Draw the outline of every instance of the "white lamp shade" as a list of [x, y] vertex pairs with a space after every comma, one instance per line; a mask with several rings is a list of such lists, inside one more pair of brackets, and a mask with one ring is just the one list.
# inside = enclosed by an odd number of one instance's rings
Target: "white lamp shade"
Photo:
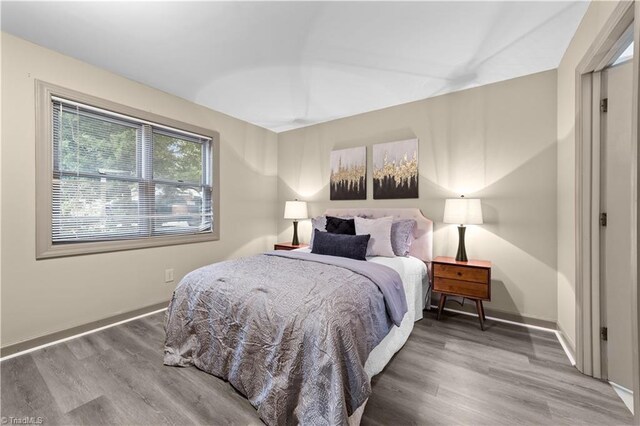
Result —
[[457, 199], [446, 199], [445, 203], [444, 218], [444, 223], [465, 225], [468, 224], [482, 224], [483, 222], [481, 203], [479, 199], [455, 198]]
[[301, 219], [307, 219], [308, 217], [307, 207], [307, 203], [303, 201], [287, 201], [285, 205], [284, 219], [292, 219], [296, 220]]

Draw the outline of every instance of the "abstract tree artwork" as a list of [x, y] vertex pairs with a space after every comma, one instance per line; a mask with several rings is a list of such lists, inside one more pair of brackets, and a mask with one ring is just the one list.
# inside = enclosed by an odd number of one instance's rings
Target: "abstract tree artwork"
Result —
[[331, 171], [330, 180], [330, 200], [366, 200], [366, 146], [354, 148], [331, 151], [330, 164]]
[[418, 180], [419, 176], [418, 169], [418, 139], [410, 139], [401, 141], [377, 144], [373, 146], [373, 195], [374, 199], [391, 199], [418, 198]]

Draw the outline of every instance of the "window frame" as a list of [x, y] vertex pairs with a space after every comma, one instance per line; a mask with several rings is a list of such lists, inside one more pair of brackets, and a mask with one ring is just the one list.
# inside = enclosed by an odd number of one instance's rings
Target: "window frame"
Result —
[[[175, 120], [152, 113], [127, 106], [42, 81], [35, 80], [36, 150], [36, 259], [42, 259], [156, 247], [212, 241], [220, 240], [220, 227], [219, 132]], [[53, 135], [52, 118], [53, 114], [52, 97], [57, 97], [84, 104], [118, 114], [154, 123], [158, 125], [204, 136], [211, 139], [209, 180], [212, 188], [211, 200], [212, 206], [212, 231], [203, 233], [179, 235], [163, 235], [119, 240], [61, 243], [53, 244], [52, 238], [53, 204]]]

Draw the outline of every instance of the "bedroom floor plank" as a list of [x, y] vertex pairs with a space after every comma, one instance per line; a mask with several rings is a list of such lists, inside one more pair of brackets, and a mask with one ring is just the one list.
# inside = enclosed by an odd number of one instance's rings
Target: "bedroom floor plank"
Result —
[[31, 355], [28, 354], [5, 361], [0, 364], [1, 380], [1, 395], [0, 410], [5, 417], [22, 417], [28, 413], [32, 416], [36, 417], [47, 413], [49, 418], [55, 421], [62, 415], [53, 396], [50, 392]]
[[77, 425], [77, 424], [106, 425], [111, 425], [121, 423], [127, 420], [121, 417], [111, 400], [103, 396], [101, 396], [84, 404], [67, 413], [63, 420], [65, 423]]
[[[608, 384], [582, 375], [569, 364], [555, 336], [551, 333], [488, 321], [486, 331], [479, 330], [476, 318], [448, 312], [437, 322], [434, 313], [427, 312], [424, 319], [418, 322], [405, 346], [372, 382], [373, 391], [363, 415], [362, 425], [440, 425], [463, 424], [486, 425], [537, 424], [588, 424], [611, 425], [632, 424], [632, 416]], [[4, 417], [43, 416], [46, 424], [168, 424], [257, 425], [262, 424], [251, 404], [227, 383], [195, 368], [167, 367], [163, 365], [164, 313], [157, 314], [2, 362], [0, 369], [2, 389], [1, 408]]]
[[99, 383], [91, 381], [89, 377], [89, 371], [84, 368], [82, 364], [77, 362], [75, 357], [65, 344], [46, 347], [31, 354], [35, 362], [37, 369], [44, 380], [49, 391], [56, 401], [61, 412], [68, 412], [100, 396], [101, 390]]

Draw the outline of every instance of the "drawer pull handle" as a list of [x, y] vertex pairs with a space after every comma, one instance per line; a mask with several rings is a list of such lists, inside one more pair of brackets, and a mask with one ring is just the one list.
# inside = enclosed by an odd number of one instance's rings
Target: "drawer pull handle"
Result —
[[457, 272], [457, 273], [458, 276], [462, 276], [462, 273], [461, 272]]

